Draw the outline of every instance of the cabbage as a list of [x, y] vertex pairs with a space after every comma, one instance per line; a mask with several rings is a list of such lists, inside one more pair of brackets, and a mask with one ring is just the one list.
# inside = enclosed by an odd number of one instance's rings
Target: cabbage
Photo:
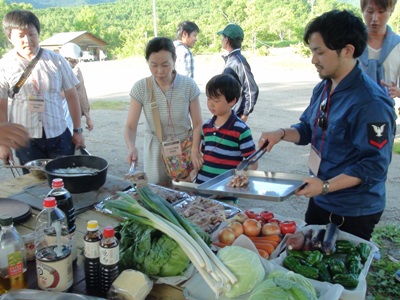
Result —
[[228, 246], [219, 250], [217, 256], [237, 278], [238, 282], [231, 287], [232, 288], [224, 293], [229, 298], [235, 298], [252, 290], [256, 285], [262, 281], [265, 275], [264, 269], [258, 255], [253, 251], [237, 246]]
[[290, 298], [287, 292], [282, 288], [276, 285], [274, 279], [267, 279], [255, 287], [248, 299], [249, 300], [268, 300], [273, 299], [286, 300], [290, 300], [293, 298]]
[[303, 276], [295, 273], [291, 271], [276, 270], [269, 274], [266, 279], [255, 288], [250, 295], [249, 300], [263, 300], [276, 299], [303, 300], [316, 300], [317, 297], [315, 289], [311, 284], [309, 280]]

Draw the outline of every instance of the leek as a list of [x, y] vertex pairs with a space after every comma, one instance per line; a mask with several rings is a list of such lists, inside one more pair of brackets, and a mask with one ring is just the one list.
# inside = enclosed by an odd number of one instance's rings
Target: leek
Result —
[[[217, 297], [229, 287], [228, 281], [235, 282], [237, 281], [235, 277], [208, 247], [202, 239], [196, 233], [196, 240], [183, 229], [178, 221], [176, 224], [156, 214], [152, 213], [145, 208], [139, 205], [135, 199], [124, 193], [119, 193], [122, 199], [106, 202], [106, 208], [112, 210], [113, 214], [121, 217], [128, 218], [153, 227], [158, 230], [166, 234], [173, 239], [179, 244], [186, 255], [187, 255], [201, 275], [216, 295]], [[203, 244], [203, 248], [198, 244], [199, 240]], [[208, 251], [205, 251], [204, 246], [205, 245]]]

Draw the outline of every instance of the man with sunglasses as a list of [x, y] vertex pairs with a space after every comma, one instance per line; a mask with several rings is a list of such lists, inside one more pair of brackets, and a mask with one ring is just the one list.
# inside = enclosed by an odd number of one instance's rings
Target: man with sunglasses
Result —
[[362, 21], [351, 12], [333, 10], [314, 19], [307, 25], [303, 39], [312, 51], [312, 61], [322, 81], [314, 88], [310, 103], [300, 118], [300, 122], [288, 128], [262, 133], [259, 146], [266, 140], [270, 141], [266, 151], [271, 150], [274, 145], [283, 140], [301, 145], [312, 145], [309, 159], [310, 177], [303, 179], [307, 186], [295, 194], [310, 198], [305, 217], [306, 223], [322, 225], [332, 222], [338, 225], [340, 229], [365, 239], [370, 239], [375, 226], [379, 221], [385, 206], [386, 189], [385, 184], [395, 133], [395, 120], [394, 101], [370, 78], [364, 73], [357, 59], [365, 49], [368, 37], [366, 28]]

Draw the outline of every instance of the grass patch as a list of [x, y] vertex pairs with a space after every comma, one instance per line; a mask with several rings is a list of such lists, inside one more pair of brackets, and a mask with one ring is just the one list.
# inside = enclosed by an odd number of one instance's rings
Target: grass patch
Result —
[[400, 140], [398, 139], [397, 138], [394, 142], [393, 148], [393, 152], [399, 154], [400, 154]]
[[102, 110], [100, 109], [107, 110], [124, 110], [128, 108], [129, 108], [129, 102], [123, 101], [95, 101], [90, 103], [90, 108], [94, 110]]
[[367, 281], [368, 291], [366, 299], [369, 300], [390, 300], [399, 299], [400, 291], [400, 283], [397, 282], [394, 277], [395, 272], [400, 269], [400, 263], [395, 259], [399, 259], [400, 255], [400, 229], [399, 224], [395, 224], [382, 227], [376, 227], [373, 234], [372, 240], [377, 244], [380, 249], [381, 259], [377, 261], [373, 260], [367, 276]]

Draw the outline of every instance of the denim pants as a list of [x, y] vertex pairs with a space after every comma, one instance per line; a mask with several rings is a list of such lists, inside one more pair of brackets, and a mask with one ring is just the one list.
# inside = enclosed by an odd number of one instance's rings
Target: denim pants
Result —
[[[35, 138], [30, 140], [28, 147], [22, 148], [16, 151], [16, 155], [19, 160], [21, 165], [33, 160], [40, 159], [44, 159], [48, 158], [53, 159], [61, 156], [74, 155], [75, 150], [75, 146], [72, 140], [71, 132], [66, 128], [65, 132], [61, 135], [57, 137], [51, 138], [47, 138], [43, 129], [43, 133], [42, 138]], [[23, 169], [23, 173], [25, 174], [29, 173], [28, 169]]]

